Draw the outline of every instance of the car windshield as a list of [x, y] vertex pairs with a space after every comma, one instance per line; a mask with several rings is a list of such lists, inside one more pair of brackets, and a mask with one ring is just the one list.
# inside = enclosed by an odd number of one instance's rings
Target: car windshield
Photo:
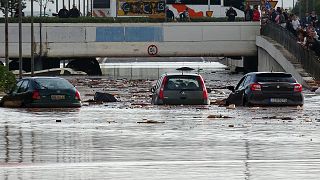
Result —
[[189, 90], [202, 90], [200, 84], [200, 78], [199, 80], [198, 76], [169, 76], [166, 84], [164, 88], [166, 90], [182, 90], [180, 89]]
[[40, 79], [36, 79], [35, 81], [39, 87], [39, 89], [70, 89], [74, 88], [73, 85], [66, 80], [65, 79], [61, 79], [45, 78], [38, 78]]
[[283, 82], [292, 83], [296, 83], [296, 81], [292, 76], [291, 74], [284, 74], [278, 73], [280, 74], [274, 73], [266, 73], [264, 74], [257, 74], [257, 82]]

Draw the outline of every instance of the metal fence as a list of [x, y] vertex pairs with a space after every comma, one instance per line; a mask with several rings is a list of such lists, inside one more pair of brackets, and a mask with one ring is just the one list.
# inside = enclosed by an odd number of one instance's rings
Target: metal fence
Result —
[[303, 48], [300, 44], [297, 43], [297, 39], [291, 32], [284, 28], [283, 28], [279, 25], [272, 23], [268, 23], [263, 26], [261, 30], [261, 34], [263, 35], [271, 38], [280, 44], [289, 51], [292, 55], [296, 57], [296, 58], [305, 70], [307, 72], [313, 77], [318, 80], [320, 80], [320, 60], [319, 56], [316, 55], [314, 51]]

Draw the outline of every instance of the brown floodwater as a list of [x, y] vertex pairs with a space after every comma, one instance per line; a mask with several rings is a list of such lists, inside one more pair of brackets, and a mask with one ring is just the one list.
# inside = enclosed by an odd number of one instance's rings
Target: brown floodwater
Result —
[[[86, 105], [78, 109], [16, 109], [0, 108], [0, 180], [32, 179], [47, 180], [66, 179], [70, 180], [89, 179], [184, 179], [271, 180], [318, 180], [320, 176], [320, 96], [305, 90], [305, 104], [303, 108], [291, 107], [238, 107], [234, 109], [229, 109], [215, 105], [205, 106], [153, 106], [145, 103], [149, 101], [148, 94], [135, 86], [136, 82], [119, 90], [116, 94], [120, 96], [127, 94], [121, 98], [121, 102], [91, 105]], [[204, 75], [207, 80], [207, 86], [212, 87], [234, 84], [241, 75], [231, 75], [225, 72], [208, 73]], [[210, 96], [214, 99], [222, 98], [227, 96], [228, 91], [217, 88]], [[89, 89], [85, 85], [80, 88], [84, 97], [90, 96]], [[231, 118], [208, 118], [209, 115], [223, 115]], [[132, 102], [130, 92], [137, 92]], [[150, 120], [160, 123], [142, 123]], [[153, 83], [140, 81], [138, 85], [149, 83]], [[141, 88], [148, 89], [148, 84]]]

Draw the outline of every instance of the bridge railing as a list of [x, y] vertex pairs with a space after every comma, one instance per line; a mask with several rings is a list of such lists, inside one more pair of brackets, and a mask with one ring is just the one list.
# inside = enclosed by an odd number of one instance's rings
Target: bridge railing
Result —
[[263, 26], [261, 30], [261, 35], [263, 35], [271, 38], [280, 44], [285, 48], [293, 55], [295, 56], [297, 60], [301, 63], [304, 69], [313, 77], [318, 80], [320, 80], [320, 60], [319, 56], [316, 55], [314, 51], [303, 48], [300, 44], [297, 43], [297, 39], [291, 32], [284, 28], [283, 28], [279, 25], [272, 23], [268, 23]]

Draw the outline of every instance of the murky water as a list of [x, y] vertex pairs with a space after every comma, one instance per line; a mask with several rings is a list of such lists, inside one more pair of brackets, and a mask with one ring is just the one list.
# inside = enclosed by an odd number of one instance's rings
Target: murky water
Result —
[[[262, 180], [279, 179], [292, 180], [319, 179], [320, 175], [320, 96], [306, 91], [305, 107], [301, 110], [294, 107], [263, 107], [227, 109], [213, 105], [209, 106], [132, 106], [125, 101], [109, 104], [85, 106], [79, 109], [12, 109], [0, 108], [0, 179], [6, 180], [27, 179], [70, 179], [74, 180], [85, 179], [195, 179]], [[220, 72], [206, 74], [207, 84], [211, 87], [234, 83], [240, 76]], [[233, 117], [229, 119], [211, 119], [207, 117], [213, 114], [220, 114]], [[223, 89], [219, 95], [211, 94], [212, 98], [225, 97]], [[145, 120], [153, 120], [165, 123], [145, 124]]]

